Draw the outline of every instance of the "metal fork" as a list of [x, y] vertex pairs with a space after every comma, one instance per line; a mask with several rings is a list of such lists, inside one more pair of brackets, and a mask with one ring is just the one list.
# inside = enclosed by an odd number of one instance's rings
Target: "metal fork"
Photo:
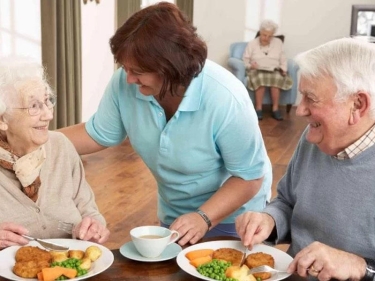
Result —
[[248, 274], [251, 274], [263, 272], [278, 273], [284, 273], [286, 274], [287, 272], [282, 270], [278, 270], [266, 265], [261, 265], [263, 266], [254, 267], [256, 268], [249, 269]]
[[246, 254], [247, 248], [245, 245], [243, 251], [242, 249], [243, 253], [242, 260], [241, 259], [240, 267], [245, 263], [246, 259]]
[[27, 239], [31, 241], [36, 241], [42, 246], [46, 249], [48, 250], [57, 251], [68, 251], [69, 249], [69, 247], [67, 247], [54, 243], [48, 242], [42, 239], [35, 238], [25, 235], [20, 235]]
[[74, 227], [74, 224], [66, 222], [60, 221], [58, 223], [58, 230], [64, 231], [65, 232], [69, 234], [73, 234], [72, 233]]

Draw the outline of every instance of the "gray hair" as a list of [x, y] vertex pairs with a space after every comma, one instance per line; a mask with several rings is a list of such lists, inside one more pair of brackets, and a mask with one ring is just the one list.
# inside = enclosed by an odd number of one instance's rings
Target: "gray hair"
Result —
[[260, 30], [264, 30], [273, 32], [274, 34], [278, 28], [278, 26], [274, 21], [270, 20], [263, 20], [260, 25]]
[[372, 101], [370, 110], [373, 117], [375, 114], [375, 44], [360, 40], [351, 38], [343, 38], [335, 40], [329, 42], [296, 56], [295, 60], [299, 67], [299, 75], [308, 79], [317, 78], [324, 76], [329, 76], [333, 78], [337, 88], [337, 92], [335, 96], [336, 100], [346, 100], [349, 96], [361, 91], [367, 92], [370, 96]]
[[46, 80], [43, 66], [39, 63], [30, 58], [26, 57], [2, 57], [0, 60], [0, 116], [3, 115], [9, 105], [10, 98], [18, 93], [17, 89], [19, 85], [29, 80], [35, 79], [43, 81], [45, 83], [47, 90], [51, 91], [51, 90]]

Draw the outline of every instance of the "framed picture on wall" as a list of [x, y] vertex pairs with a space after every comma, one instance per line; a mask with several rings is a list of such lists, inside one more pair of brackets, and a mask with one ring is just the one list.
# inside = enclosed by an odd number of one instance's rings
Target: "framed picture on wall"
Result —
[[351, 22], [351, 26], [350, 35], [353, 36], [366, 36], [375, 37], [375, 5], [353, 5], [352, 8]]

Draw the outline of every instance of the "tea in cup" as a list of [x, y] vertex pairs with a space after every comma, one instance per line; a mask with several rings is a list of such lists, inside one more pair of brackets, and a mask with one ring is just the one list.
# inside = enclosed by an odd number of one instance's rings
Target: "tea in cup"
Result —
[[142, 256], [149, 258], [154, 258], [160, 256], [169, 244], [173, 243], [178, 240], [179, 236], [178, 232], [164, 227], [158, 226], [141, 226], [131, 229], [130, 233], [133, 243], [135, 247]]

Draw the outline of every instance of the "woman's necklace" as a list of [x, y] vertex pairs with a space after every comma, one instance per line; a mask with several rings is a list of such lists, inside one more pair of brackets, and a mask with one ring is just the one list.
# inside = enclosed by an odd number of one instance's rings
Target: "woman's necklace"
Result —
[[267, 56], [270, 50], [270, 45], [269, 44], [265, 46], [261, 45], [260, 44], [260, 48], [261, 52], [262, 52]]

